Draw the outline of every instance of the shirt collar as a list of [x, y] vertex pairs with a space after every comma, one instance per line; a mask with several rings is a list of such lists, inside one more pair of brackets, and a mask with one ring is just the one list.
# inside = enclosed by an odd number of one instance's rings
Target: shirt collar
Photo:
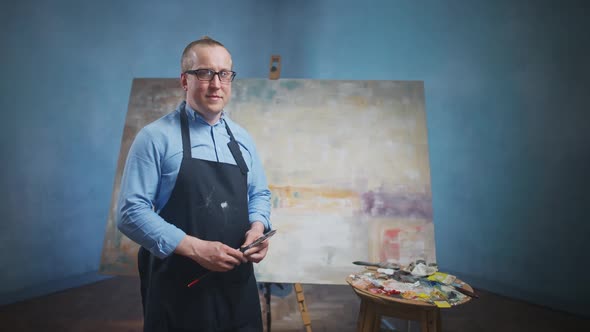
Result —
[[[186, 105], [184, 106], [186, 113], [191, 121], [199, 121], [205, 124], [209, 125], [207, 121], [197, 112], [193, 109], [191, 107], [188, 103], [184, 102], [182, 102]], [[225, 119], [225, 113], [223, 110], [219, 121], [212, 126], [215, 126], [224, 123]]]

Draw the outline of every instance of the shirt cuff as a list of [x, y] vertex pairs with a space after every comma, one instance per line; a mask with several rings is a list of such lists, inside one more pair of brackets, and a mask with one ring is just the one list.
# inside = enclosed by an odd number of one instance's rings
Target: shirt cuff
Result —
[[186, 236], [186, 233], [177, 227], [170, 228], [170, 233], [166, 237], [166, 238], [162, 240], [161, 244], [159, 246], [159, 253], [158, 258], [165, 258], [171, 255], [184, 237]]
[[270, 230], [271, 228], [272, 230], [272, 226], [268, 219], [263, 215], [258, 213], [253, 213], [249, 215], [250, 224], [251, 224], [256, 221], [262, 222], [263, 223], [265, 228], [265, 232]]

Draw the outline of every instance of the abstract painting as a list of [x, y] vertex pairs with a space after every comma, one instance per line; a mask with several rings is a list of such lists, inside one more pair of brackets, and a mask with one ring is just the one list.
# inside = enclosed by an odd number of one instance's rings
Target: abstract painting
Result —
[[[224, 111], [252, 135], [264, 166], [272, 195], [271, 222], [278, 233], [272, 238], [269, 252], [265, 260], [256, 266], [257, 279], [261, 282], [330, 284], [345, 284], [345, 277], [357, 269], [351, 262], [357, 260], [406, 263], [419, 259], [436, 262], [423, 81], [360, 81], [285, 79], [276, 80], [244, 79], [233, 82], [233, 98]], [[184, 95], [176, 79], [135, 79], [132, 88], [115, 181], [100, 270], [109, 274], [136, 275], [137, 245], [117, 231], [114, 218], [120, 179], [129, 146], [141, 127], [174, 110]]]

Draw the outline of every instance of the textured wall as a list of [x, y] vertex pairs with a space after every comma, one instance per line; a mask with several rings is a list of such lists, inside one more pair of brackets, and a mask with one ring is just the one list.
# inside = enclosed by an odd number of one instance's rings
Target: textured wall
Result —
[[187, 43], [204, 35], [209, 35], [222, 41], [232, 52], [238, 77], [266, 77], [270, 52], [271, 22], [266, 19], [274, 9], [264, 1], [173, 1], [11, 1], [0, 4], [0, 43], [2, 48], [0, 68], [1, 100], [0, 144], [3, 162], [0, 174], [0, 210], [2, 214], [0, 225], [0, 303], [65, 287], [60, 281], [73, 276], [85, 275], [98, 269], [119, 151], [132, 80], [136, 77], [179, 77], [180, 56]]
[[518, 298], [587, 315], [590, 310], [587, 300], [590, 294], [585, 275], [579, 270], [587, 259], [584, 246], [590, 234], [588, 219], [590, 202], [588, 172], [590, 168], [590, 115], [587, 104], [590, 69], [590, 42], [587, 4], [582, 1], [452, 1], [346, 1], [295, 1], [282, 4], [281, 10], [289, 15], [283, 17], [278, 26], [281, 38], [273, 43], [273, 51], [283, 55], [282, 77], [299, 78], [424, 80], [429, 143], [437, 258], [441, 268], [454, 272], [477, 286]]

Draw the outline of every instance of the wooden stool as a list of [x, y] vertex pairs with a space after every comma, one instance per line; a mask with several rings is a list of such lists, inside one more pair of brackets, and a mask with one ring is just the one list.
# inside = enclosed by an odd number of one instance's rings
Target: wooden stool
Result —
[[[360, 297], [361, 301], [358, 319], [357, 328], [357, 332], [378, 332], [380, 329], [381, 317], [386, 316], [407, 320], [419, 321], [420, 323], [422, 332], [442, 332], [441, 323], [440, 310], [436, 305], [416, 300], [410, 300], [371, 293], [365, 290], [353, 287], [352, 280], [349, 276], [346, 280], [352, 287], [356, 294]], [[471, 300], [470, 296], [457, 304], [462, 304]], [[470, 291], [474, 291], [469, 285], [464, 284], [464, 288]]]

